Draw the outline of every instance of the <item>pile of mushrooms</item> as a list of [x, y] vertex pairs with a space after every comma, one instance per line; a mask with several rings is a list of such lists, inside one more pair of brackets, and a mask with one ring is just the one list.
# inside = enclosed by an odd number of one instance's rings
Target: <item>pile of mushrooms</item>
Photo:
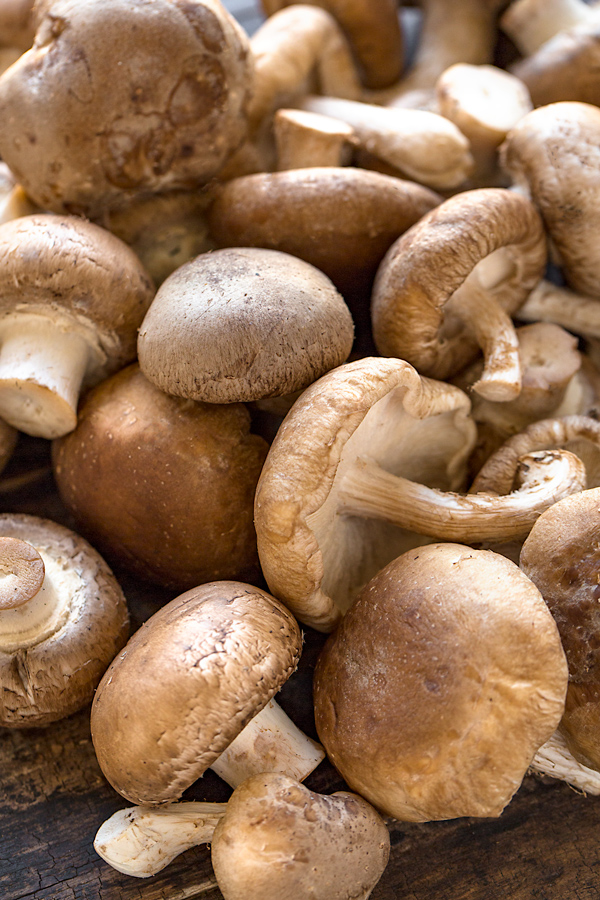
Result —
[[[0, 11], [0, 321], [0, 463], [7, 463], [20, 433], [50, 442], [59, 498], [81, 534], [31, 518], [0, 514], [0, 723], [43, 727], [91, 703], [91, 731], [99, 764], [109, 784], [136, 808], [121, 811], [101, 828], [94, 844], [101, 856], [125, 874], [149, 877], [188, 847], [211, 842], [214, 871], [225, 900], [309, 895], [322, 900], [367, 899], [386, 867], [390, 840], [381, 815], [412, 821], [499, 815], [531, 769], [600, 793], [600, 725], [595, 668], [600, 444], [600, 256], [596, 243], [600, 202], [600, 91], [593, 77], [600, 12], [579, 0], [465, 0], [458, 12], [449, 0], [422, 0], [420, 41], [412, 53], [404, 14], [392, 0], [320, 0], [309, 5], [262, 0], [266, 22], [250, 37], [218, 0], [4, 0]], [[299, 624], [331, 634], [317, 666], [314, 699], [319, 744], [288, 722], [272, 698], [296, 668], [303, 640]], [[126, 601], [103, 557], [127, 575], [183, 592], [144, 623], [128, 642]], [[227, 805], [180, 803], [180, 796], [210, 765], [235, 789]], [[322, 796], [301, 784], [326, 754], [353, 792]], [[555, 548], [567, 528], [569, 548]]]

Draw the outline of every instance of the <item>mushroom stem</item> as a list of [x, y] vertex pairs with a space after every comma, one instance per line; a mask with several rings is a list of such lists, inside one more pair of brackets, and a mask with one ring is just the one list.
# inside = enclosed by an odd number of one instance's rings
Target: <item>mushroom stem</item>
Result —
[[89, 356], [88, 344], [80, 334], [63, 330], [47, 317], [24, 314], [5, 319], [0, 326], [0, 416], [16, 428], [32, 436], [50, 438], [59, 437], [74, 429], [77, 421], [77, 403]]
[[271, 700], [248, 724], [211, 766], [212, 770], [234, 788], [251, 775], [260, 774], [266, 771], [288, 775], [301, 782], [314, 770], [325, 757], [325, 752], [322, 746], [305, 735], [289, 718], [277, 703]]
[[274, 117], [273, 127], [277, 151], [277, 166], [280, 171], [285, 170], [312, 167], [331, 166], [338, 167], [350, 164], [354, 139], [354, 131], [350, 126], [339, 120], [302, 110], [288, 109], [279, 109]]
[[534, 53], [545, 43], [560, 32], [593, 19], [599, 14], [583, 0], [516, 0], [508, 8], [500, 20], [500, 27], [511, 39], [525, 57]]
[[36, 596], [41, 587], [44, 580], [45, 570], [43, 559], [36, 549], [28, 542], [15, 538], [5, 536], [0, 538], [0, 610], [18, 608]]
[[94, 848], [100, 857], [117, 870], [125, 874], [142, 878], [151, 876], [159, 872], [177, 856], [186, 850], [203, 843], [211, 842], [215, 828], [227, 809], [227, 803], [181, 802], [165, 808], [151, 808], [140, 806], [119, 810], [100, 826], [94, 841]]
[[541, 280], [531, 293], [524, 304], [519, 309], [517, 315], [519, 319], [530, 322], [536, 322], [541, 321], [556, 324], [576, 334], [591, 337], [600, 337], [600, 303], [598, 299], [578, 294], [566, 288], [558, 286], [545, 280]]
[[521, 458], [516, 481], [521, 485], [510, 493], [498, 496], [490, 493], [464, 495], [433, 489], [385, 471], [372, 461], [363, 458], [346, 474], [341, 487], [339, 513], [381, 519], [413, 532], [443, 540], [469, 543], [487, 541], [494, 542], [507, 541], [527, 534], [540, 514], [563, 496], [585, 489], [586, 483], [585, 467], [579, 458], [567, 450], [531, 452]]
[[556, 731], [546, 743], [538, 751], [531, 762], [530, 770], [534, 773], [546, 775], [566, 782], [576, 788], [593, 795], [600, 795], [600, 773], [575, 759], [568, 748], [565, 740], [560, 731]]

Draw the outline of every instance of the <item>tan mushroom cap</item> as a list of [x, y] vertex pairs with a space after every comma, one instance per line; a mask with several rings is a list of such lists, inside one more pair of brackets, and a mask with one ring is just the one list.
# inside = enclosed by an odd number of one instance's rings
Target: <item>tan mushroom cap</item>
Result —
[[28, 49], [33, 41], [35, 29], [34, 0], [2, 0], [0, 7], [0, 46], [15, 47], [23, 51]]
[[117, 373], [90, 392], [81, 408], [77, 429], [53, 445], [54, 476], [62, 499], [82, 529], [105, 554], [141, 577], [182, 591], [204, 582], [228, 577], [256, 581], [259, 572], [253, 516], [254, 491], [268, 447], [263, 438], [250, 433], [250, 412], [242, 405], [201, 404], [168, 396], [146, 380], [136, 364]]
[[261, 897], [265, 900], [281, 900], [285, 897], [311, 898], [315, 900], [366, 900], [381, 877], [388, 861], [390, 848], [389, 834], [383, 820], [371, 806], [359, 796], [343, 791], [328, 796], [315, 793], [287, 776], [267, 773], [250, 777], [235, 790], [228, 802], [225, 813], [218, 823], [211, 843], [211, 859], [219, 887], [226, 900], [246, 900], [250, 897]]
[[403, 820], [422, 821], [466, 816], [499, 816], [520, 784], [537, 749], [551, 736], [562, 715], [567, 684], [567, 666], [556, 626], [537, 588], [513, 563], [497, 554], [452, 544], [438, 544], [411, 550], [389, 564], [366, 586], [323, 651], [316, 668], [314, 690], [317, 729], [330, 758], [349, 785], [386, 814]]
[[0, 518], [0, 536], [27, 543], [43, 559], [45, 578], [41, 587], [28, 602], [17, 608], [0, 610], [0, 724], [7, 727], [44, 726], [75, 712], [91, 701], [95, 688], [108, 665], [127, 640], [129, 625], [127, 607], [122, 591], [105, 561], [81, 536], [54, 522], [34, 516], [2, 514]]
[[[380, 354], [407, 359], [423, 374], [436, 378], [445, 378], [457, 372], [476, 356], [479, 344], [483, 347], [486, 360], [499, 368], [501, 375], [506, 367], [508, 389], [512, 391], [512, 356], [517, 353], [517, 342], [508, 317], [515, 312], [542, 275], [546, 261], [546, 243], [542, 223], [533, 205], [525, 198], [502, 188], [486, 188], [459, 193], [427, 214], [392, 246], [379, 267], [372, 295], [372, 317], [374, 338]], [[460, 305], [456, 307], [460, 288]]]
[[538, 519], [521, 550], [520, 566], [541, 592], [557, 624], [569, 666], [569, 684], [565, 711], [560, 728], [576, 758], [595, 769], [600, 769], [600, 619], [598, 608], [600, 593], [600, 487], [575, 494], [556, 503]]
[[97, 691], [92, 708], [91, 725], [94, 746], [102, 771], [114, 789], [134, 803], [159, 804], [174, 800], [202, 774], [247, 724], [270, 700], [295, 669], [300, 656], [302, 639], [298, 625], [282, 604], [259, 589], [239, 582], [214, 582], [196, 588], [174, 599], [149, 619], [132, 637], [123, 652], [113, 661]]
[[121, 0], [55, 0], [41, 18], [34, 45], [0, 80], [0, 108], [3, 121], [12, 124], [0, 134], [1, 155], [33, 200], [42, 207], [59, 213], [74, 212], [94, 217], [138, 194], [193, 187], [209, 181], [241, 142], [247, 129], [245, 113], [252, 82], [252, 63], [246, 34], [217, 0], [188, 3], [183, 0], [133, 0], [124, 4]]
[[288, 254], [266, 249], [249, 247], [224, 249], [201, 255], [178, 269], [160, 287], [140, 328], [138, 343], [139, 363], [146, 377], [166, 393], [209, 403], [245, 402], [285, 394], [304, 388], [330, 369], [345, 361], [352, 347], [354, 328], [351, 314], [343, 299], [326, 275], [310, 264]]

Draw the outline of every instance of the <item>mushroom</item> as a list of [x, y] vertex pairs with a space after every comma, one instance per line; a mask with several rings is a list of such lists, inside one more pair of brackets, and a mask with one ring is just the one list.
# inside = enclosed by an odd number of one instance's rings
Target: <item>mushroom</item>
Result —
[[0, 725], [10, 728], [44, 726], [73, 713], [90, 703], [96, 687], [108, 665], [127, 640], [129, 623], [125, 599], [114, 576], [100, 555], [80, 535], [52, 521], [29, 515], [0, 514]]
[[331, 760], [348, 785], [384, 813], [401, 820], [425, 821], [467, 816], [498, 816], [518, 788], [537, 750], [550, 738], [561, 718], [567, 684], [567, 666], [556, 625], [538, 589], [512, 562], [497, 554], [454, 544], [434, 544], [406, 552], [383, 569], [367, 584], [323, 650], [315, 669], [314, 695], [317, 730]]
[[352, 317], [343, 299], [326, 275], [310, 264], [288, 254], [268, 249], [245, 247], [224, 249], [201, 255], [178, 269], [160, 287], [141, 325], [138, 340], [138, 355], [141, 368], [147, 378], [165, 392], [177, 396], [216, 404], [250, 401], [300, 390], [330, 369], [346, 360], [352, 347], [354, 331]]
[[323, 115], [295, 109], [279, 109], [274, 115], [273, 126], [277, 156], [277, 169], [282, 170], [324, 166], [342, 166], [351, 164], [353, 146], [356, 142], [354, 130], [347, 124]]
[[97, 226], [78, 218], [39, 214], [15, 219], [0, 225], [0, 413], [9, 424], [31, 435], [52, 438], [68, 433], [76, 426], [78, 400], [81, 388], [95, 383], [135, 359], [137, 330], [152, 298], [153, 286], [135, 254], [117, 238]]
[[30, 48], [33, 42], [35, 31], [35, 23], [34, 0], [2, 0], [0, 7], [0, 46], [18, 49], [21, 53]]
[[525, 574], [536, 584], [556, 621], [569, 666], [569, 680], [565, 710], [559, 728], [571, 753], [586, 766], [600, 771], [600, 656], [598, 652], [600, 633], [600, 619], [598, 613], [600, 557], [600, 488], [594, 488], [563, 499], [544, 513], [535, 524], [521, 550], [520, 565]]
[[529, 770], [534, 774], [546, 775], [564, 781], [585, 794], [600, 795], [600, 774], [596, 769], [590, 768], [575, 758], [570, 751], [564, 738], [560, 731], [556, 731], [535, 755]]
[[518, 319], [530, 322], [540, 321], [554, 323], [578, 335], [590, 337], [600, 338], [600, 304], [597, 298], [582, 295], [542, 278], [534, 288], [518, 311]]
[[42, 10], [34, 44], [0, 79], [0, 112], [3, 121], [12, 123], [0, 133], [0, 153], [30, 197], [41, 207], [59, 213], [76, 213], [95, 218], [141, 194], [193, 188], [209, 182], [245, 138], [247, 128], [246, 107], [252, 87], [252, 63], [246, 34], [218, 0], [183, 2], [132, 0], [55, 0]]
[[86, 535], [110, 558], [138, 576], [183, 591], [202, 582], [224, 578], [258, 580], [259, 572], [253, 516], [254, 491], [268, 447], [264, 439], [250, 432], [250, 414], [242, 404], [211, 405], [170, 397], [148, 381], [134, 364], [101, 383], [86, 396], [76, 430], [52, 444], [54, 476], [62, 500]]
[[501, 188], [484, 188], [459, 193], [428, 213], [393, 244], [379, 267], [373, 290], [371, 312], [375, 342], [380, 354], [406, 359], [426, 375], [436, 378], [446, 378], [456, 373], [476, 356], [478, 347], [484, 351], [485, 363], [481, 377], [472, 388], [488, 400], [512, 400], [521, 391], [521, 375], [516, 334], [510, 318], [542, 275], [546, 261], [546, 241], [541, 221], [533, 205], [522, 196]]
[[575, 26], [594, 21], [597, 17], [597, 11], [584, 0], [513, 0], [501, 16], [499, 23], [500, 28], [511, 38], [524, 57], [532, 55], [548, 41], [560, 33], [568, 30]]
[[368, 897], [384, 870], [389, 856], [389, 835], [382, 819], [362, 797], [344, 791], [328, 795], [317, 794], [287, 776], [274, 772], [251, 776], [235, 789], [228, 803], [182, 802], [159, 808], [137, 807], [119, 810], [99, 828], [94, 843], [95, 851], [116, 870], [138, 877], [148, 877], [160, 871], [182, 852], [203, 843], [212, 843], [212, 858], [219, 886], [224, 896], [234, 899], [260, 895], [278, 900], [291, 894], [329, 900], [357, 900]]
[[293, 617], [279, 601], [260, 589], [238, 582], [211, 582], [180, 595], [154, 614], [135, 634], [109, 667], [94, 697], [91, 716], [92, 739], [100, 767], [114, 789], [135, 804], [161, 805], [177, 799], [209, 766], [234, 787], [250, 775], [268, 771], [285, 773], [302, 781], [324, 758], [322, 747], [299, 731], [274, 702], [265, 720], [263, 710], [297, 666], [303, 637]]
[[26, 195], [21, 187], [16, 181], [14, 177], [5, 163], [0, 162], [0, 224], [15, 218], [32, 214], [39, 211]]

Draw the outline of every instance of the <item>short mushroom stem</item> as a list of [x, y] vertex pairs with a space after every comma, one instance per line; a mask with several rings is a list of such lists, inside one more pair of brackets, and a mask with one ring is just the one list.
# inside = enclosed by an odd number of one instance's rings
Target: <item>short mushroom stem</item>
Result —
[[51, 439], [65, 434], [74, 429], [77, 421], [77, 404], [82, 381], [88, 363], [89, 351], [86, 341], [80, 334], [64, 331], [48, 318], [34, 315], [25, 315], [7, 318], [0, 327], [0, 415], [10, 424], [29, 435]]
[[277, 151], [278, 170], [286, 170], [310, 167], [331, 166], [339, 167], [350, 164], [354, 139], [354, 131], [351, 126], [339, 120], [302, 110], [288, 109], [279, 109], [274, 117], [273, 127]]
[[556, 731], [548, 741], [538, 750], [531, 764], [530, 768], [533, 773], [545, 775], [564, 781], [576, 788], [592, 795], [600, 795], [600, 772], [590, 768], [575, 759], [568, 748], [565, 740], [560, 731]]
[[524, 304], [519, 309], [517, 315], [519, 319], [529, 322], [547, 322], [559, 325], [575, 334], [591, 337], [600, 337], [600, 302], [595, 298], [582, 295], [566, 288], [560, 287], [542, 279], [530, 294]]
[[36, 596], [43, 584], [45, 573], [44, 561], [34, 546], [22, 540], [5, 536], [0, 538], [0, 610], [13, 609], [21, 606]]
[[339, 513], [382, 519], [405, 529], [442, 540], [471, 543], [486, 541], [494, 542], [507, 541], [527, 534], [540, 514], [563, 496], [585, 489], [586, 483], [585, 466], [578, 457], [567, 450], [533, 452], [521, 458], [516, 481], [519, 486], [510, 493], [498, 496], [490, 493], [464, 495], [433, 489], [385, 471], [374, 462], [362, 459], [345, 475], [340, 495]]
[[234, 788], [251, 775], [260, 774], [266, 771], [288, 775], [301, 782], [316, 768], [325, 757], [325, 752], [322, 746], [305, 735], [288, 717], [275, 701], [271, 700], [246, 726], [211, 766], [212, 770]]
[[95, 836], [94, 847], [99, 856], [117, 870], [125, 874], [142, 878], [151, 876], [159, 872], [177, 856], [192, 847], [211, 842], [215, 828], [227, 809], [227, 803], [182, 802], [163, 808], [134, 807], [120, 810], [103, 823]]
[[500, 26], [513, 41], [524, 56], [532, 55], [547, 41], [560, 32], [566, 30], [590, 20], [597, 14], [584, 0], [516, 0], [509, 7], [500, 20]]

